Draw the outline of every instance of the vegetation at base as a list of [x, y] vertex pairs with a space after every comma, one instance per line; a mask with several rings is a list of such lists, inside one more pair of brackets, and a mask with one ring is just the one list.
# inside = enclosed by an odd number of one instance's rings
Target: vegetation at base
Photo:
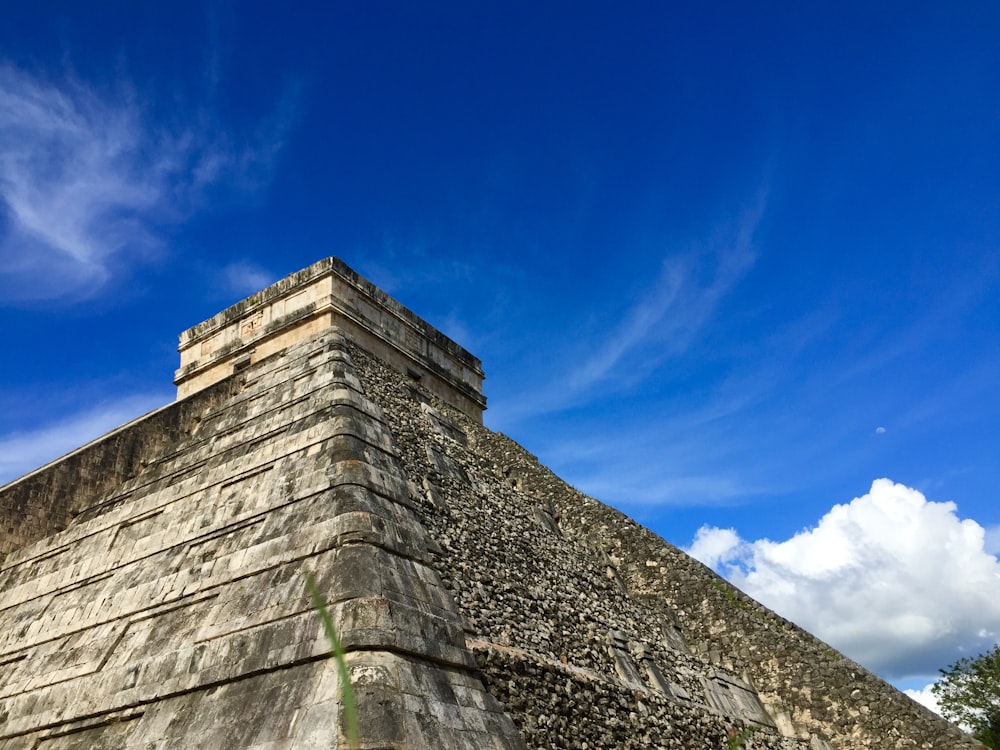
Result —
[[944, 716], [953, 722], [969, 729], [974, 738], [991, 748], [1000, 748], [1000, 643], [979, 656], [963, 658], [945, 669], [940, 670], [941, 678], [932, 688]]
[[342, 686], [342, 698], [346, 736], [349, 750], [356, 750], [360, 747], [358, 725], [358, 714], [355, 696], [346, 664], [343, 648], [325, 601], [311, 572], [304, 571], [306, 589], [314, 607], [319, 615], [323, 625], [326, 636], [331, 645], [333, 657], [337, 666], [339, 679]]
[[730, 735], [727, 746], [727, 750], [741, 750], [757, 731], [759, 731], [759, 727], [747, 727], [740, 731]]

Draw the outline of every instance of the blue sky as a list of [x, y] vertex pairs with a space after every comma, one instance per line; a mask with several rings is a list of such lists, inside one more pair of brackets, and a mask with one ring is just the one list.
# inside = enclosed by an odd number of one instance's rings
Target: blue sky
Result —
[[291, 8], [249, 3], [11, 3], [0, 11], [0, 318], [7, 366], [0, 370], [0, 481], [13, 478], [115, 425], [172, 399], [177, 333], [282, 276], [334, 254], [484, 359], [489, 427], [509, 433], [574, 486], [617, 506], [898, 684], [923, 686], [939, 667], [993, 643], [1000, 628], [1000, 508], [1000, 301], [1000, 5], [912, 3], [634, 3], [623, 9], [597, 3], [297, 3]]

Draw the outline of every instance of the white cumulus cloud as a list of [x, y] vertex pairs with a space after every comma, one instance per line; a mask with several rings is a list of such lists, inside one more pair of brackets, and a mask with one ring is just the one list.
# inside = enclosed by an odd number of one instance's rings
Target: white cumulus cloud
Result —
[[689, 551], [753, 597], [888, 678], [932, 673], [963, 655], [976, 653], [993, 644], [1000, 629], [1000, 561], [985, 548], [985, 529], [973, 520], [959, 518], [955, 503], [930, 501], [919, 491], [885, 479], [877, 479], [866, 494], [831, 509], [815, 526], [778, 543], [770, 540], [744, 541], [732, 529], [701, 528]]
[[709, 566], [715, 568], [738, 557], [741, 547], [745, 544], [734, 529], [730, 528], [726, 529], [715, 527], [703, 526], [696, 532], [696, 536], [692, 544], [687, 550], [689, 554]]
[[920, 689], [905, 689], [903, 692], [912, 699], [940, 715], [941, 711], [937, 696], [932, 692], [933, 682]]

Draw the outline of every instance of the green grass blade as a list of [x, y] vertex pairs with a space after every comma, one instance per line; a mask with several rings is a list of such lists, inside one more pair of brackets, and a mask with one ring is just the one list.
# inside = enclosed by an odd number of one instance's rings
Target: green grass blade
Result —
[[326, 636], [332, 647], [332, 655], [336, 662], [339, 677], [342, 687], [342, 697], [345, 722], [345, 732], [350, 750], [358, 750], [359, 746], [358, 714], [356, 700], [345, 660], [344, 651], [325, 601], [311, 572], [304, 571], [306, 588], [314, 607], [318, 613], [322, 622]]

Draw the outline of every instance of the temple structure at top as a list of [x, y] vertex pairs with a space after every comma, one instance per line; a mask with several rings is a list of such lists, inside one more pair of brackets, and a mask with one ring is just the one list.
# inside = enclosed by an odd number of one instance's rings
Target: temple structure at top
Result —
[[175, 375], [179, 400], [327, 328], [340, 328], [350, 339], [422, 385], [439, 398], [480, 422], [487, 402], [481, 390], [484, 376], [480, 360], [347, 266], [337, 258], [331, 256], [285, 278], [180, 334], [180, 366]]

